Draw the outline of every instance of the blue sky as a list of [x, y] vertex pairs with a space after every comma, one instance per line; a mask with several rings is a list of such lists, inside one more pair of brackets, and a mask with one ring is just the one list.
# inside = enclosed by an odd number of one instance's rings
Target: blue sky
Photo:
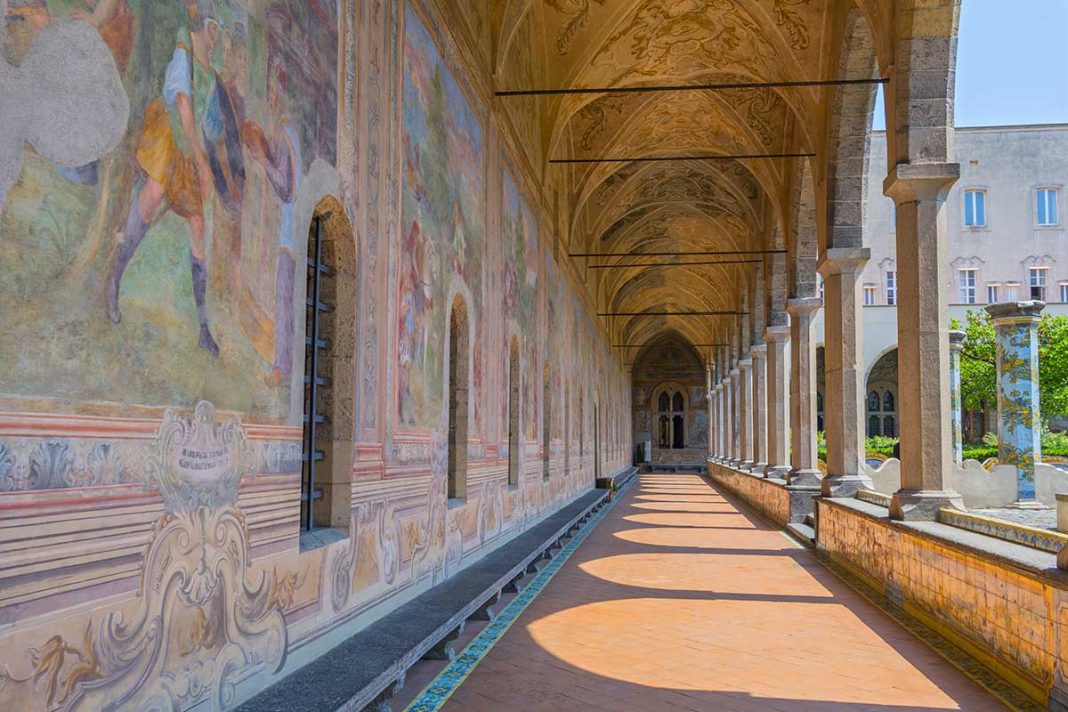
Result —
[[[1068, 0], [963, 0], [958, 51], [956, 101], [956, 124], [960, 127], [1044, 123], [1068, 123]], [[875, 128], [884, 128], [881, 102], [876, 111]]]

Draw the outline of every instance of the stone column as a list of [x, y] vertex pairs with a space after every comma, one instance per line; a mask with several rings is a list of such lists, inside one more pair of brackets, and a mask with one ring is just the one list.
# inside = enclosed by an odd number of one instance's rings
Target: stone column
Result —
[[898, 292], [899, 417], [901, 442], [901, 489], [894, 495], [890, 509], [891, 518], [906, 520], [934, 520], [942, 507], [964, 508], [961, 496], [946, 487], [946, 475], [953, 466], [950, 418], [948, 320], [948, 274], [945, 199], [949, 189], [959, 177], [959, 164], [906, 164], [893, 166], [884, 184], [884, 193], [895, 201]]
[[752, 414], [753, 406], [753, 361], [749, 358], [743, 358], [739, 363], [738, 404], [739, 438], [739, 451], [737, 467], [744, 470], [749, 469], [754, 464], [753, 451], [753, 418]]
[[819, 266], [819, 273], [824, 276], [825, 330], [825, 380], [824, 407], [827, 444], [827, 475], [822, 481], [822, 495], [829, 497], [851, 497], [860, 488], [871, 489], [874, 485], [864, 472], [865, 436], [862, 357], [863, 351], [861, 322], [860, 277], [870, 257], [870, 250], [866, 248], [828, 248]]
[[822, 475], [818, 469], [815, 432], [816, 422], [816, 350], [813, 335], [813, 324], [816, 313], [822, 305], [822, 300], [816, 297], [788, 300], [787, 310], [791, 317], [791, 357], [792, 363], [790, 389], [792, 452], [791, 468], [788, 481], [791, 486], [819, 488]]
[[734, 397], [735, 384], [733, 378], [737, 378], [735, 373], [732, 378], [732, 371], [728, 370], [723, 380], [723, 407], [724, 441], [722, 456], [723, 463], [729, 465], [735, 456], [734, 444], [735, 440]]
[[716, 401], [716, 418], [717, 422], [716, 431], [716, 460], [721, 462], [724, 457], [726, 436], [725, 433], [725, 412], [724, 408], [725, 402], [724, 387], [722, 382], [715, 385]]
[[963, 457], [962, 407], [961, 398], [961, 354], [965, 337], [965, 332], [956, 330], [949, 332], [950, 360], [951, 423], [953, 443], [953, 453], [954, 463], [958, 466], [962, 465]]
[[787, 418], [788, 396], [786, 390], [786, 344], [788, 343], [790, 327], [786, 326], [767, 327], [765, 334], [767, 349], [767, 466], [764, 473], [765, 477], [784, 479], [791, 469], [787, 457]]
[[706, 443], [707, 457], [713, 456], [713, 435], [715, 423], [715, 419], [713, 410], [714, 400], [714, 392], [712, 386], [712, 368], [711, 364], [706, 364], [706, 383], [705, 396], [706, 402], [707, 424]]
[[730, 372], [730, 398], [731, 408], [729, 417], [730, 423], [731, 440], [728, 455], [731, 466], [736, 467], [741, 461], [741, 433], [740, 428], [741, 422], [740, 386], [741, 372], [737, 362]]
[[767, 408], [766, 381], [767, 345], [759, 344], [752, 347], [750, 351], [752, 362], [752, 423], [751, 434], [753, 446], [752, 451], [753, 465], [749, 468], [763, 476], [768, 461], [767, 448]]
[[1018, 502], [1022, 504], [1036, 503], [1034, 470], [1036, 461], [1041, 461], [1039, 377], [1039, 354], [1038, 325], [1045, 305], [1041, 300], [990, 305], [986, 309], [992, 318], [997, 339], [997, 374], [999, 457], [999, 463], [1017, 467]]

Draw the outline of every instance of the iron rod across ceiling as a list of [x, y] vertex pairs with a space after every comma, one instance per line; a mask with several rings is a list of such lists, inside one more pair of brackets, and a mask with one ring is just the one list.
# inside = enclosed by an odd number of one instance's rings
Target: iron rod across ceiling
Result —
[[693, 251], [666, 251], [644, 252], [590, 252], [568, 253], [568, 257], [577, 258], [620, 257], [669, 257], [692, 256], [735, 256], [758, 255], [786, 254], [787, 250], [715, 250]]
[[676, 344], [670, 343], [650, 342], [652, 343], [636, 344], [613, 344], [613, 348], [641, 348], [663, 346], [688, 346], [694, 348], [723, 347], [730, 345], [728, 344]]
[[598, 313], [598, 316], [605, 317], [635, 316], [679, 316], [683, 317], [692, 316], [739, 316], [748, 314], [748, 312], [719, 310], [721, 311], [702, 311], [680, 312], [604, 312]]
[[889, 78], [869, 78], [867, 79], [844, 79], [756, 82], [734, 82], [680, 85], [608, 87], [541, 89], [499, 90], [494, 93], [499, 97], [569, 95], [596, 94], [702, 91], [713, 91], [762, 88], [798, 88], [828, 86], [888, 84]]
[[791, 153], [754, 154], [705, 154], [685, 156], [651, 156], [551, 159], [549, 164], [592, 164], [638, 162], [673, 162], [696, 161], [716, 161], [766, 159], [799, 158], [809, 158], [817, 156], [812, 152], [793, 152]]
[[590, 265], [586, 267], [588, 269], [638, 268], [645, 267], [679, 267], [700, 266], [723, 265], [760, 264], [762, 260], [754, 259], [746, 260], [717, 260], [686, 262], [662, 263], [625, 263]]

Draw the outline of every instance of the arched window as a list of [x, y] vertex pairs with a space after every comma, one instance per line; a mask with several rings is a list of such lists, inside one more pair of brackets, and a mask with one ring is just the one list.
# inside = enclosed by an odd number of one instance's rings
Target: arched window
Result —
[[663, 391], [657, 399], [658, 410], [656, 419], [658, 424], [657, 447], [661, 449], [681, 449], [685, 447], [685, 400], [681, 391], [675, 391], [673, 396], [667, 391]]
[[659, 412], [669, 412], [671, 408], [670, 396], [665, 392], [659, 396], [658, 402]]
[[680, 412], [684, 410], [684, 404], [683, 397], [681, 392], [676, 392], [672, 400], [672, 407], [673, 411]]
[[508, 483], [511, 487], [519, 483], [519, 441], [521, 429], [520, 422], [520, 361], [518, 341], [514, 336], [510, 343], [509, 364], [508, 431]]
[[897, 437], [896, 428], [896, 418], [892, 415], [888, 415], [883, 417], [883, 435], [887, 437]]
[[875, 415], [871, 415], [868, 420], [868, 436], [870, 437], [882, 435], [881, 428], [881, 420], [879, 416]]
[[548, 479], [550, 475], [551, 420], [552, 413], [551, 371], [548, 363], [546, 363], [543, 370], [543, 401], [542, 405], [543, 413], [543, 448], [542, 452], [543, 464], [543, 478]]
[[[341, 205], [332, 198], [326, 198], [316, 209], [309, 232], [306, 255], [280, 250], [276, 266], [276, 305], [274, 325], [274, 363], [267, 382], [272, 388], [292, 384], [303, 397], [303, 433], [300, 525], [303, 532], [322, 527], [347, 530], [351, 519], [351, 434], [354, 429], [352, 406], [355, 396], [353, 379], [335, 378], [334, 367], [344, 363], [336, 333], [351, 333], [355, 326], [356, 284], [356, 246], [353, 232]], [[301, 270], [306, 278], [304, 340], [302, 350], [293, 310], [296, 299], [296, 288]], [[317, 546], [328, 540], [320, 537], [301, 539], [301, 546]], [[302, 353], [304, 358], [303, 373], [292, 367]]]
[[881, 400], [878, 392], [873, 391], [869, 394], [868, 401], [868, 407], [869, 411], [880, 411], [880, 404]]
[[684, 420], [682, 415], [675, 415], [673, 418], [673, 438], [672, 447], [676, 449], [680, 449], [684, 448]]
[[466, 499], [467, 439], [469, 396], [469, 329], [466, 305], [462, 296], [458, 295], [453, 304], [450, 316], [449, 329], [448, 444], [448, 498], [455, 500]]
[[881, 394], [878, 390], [872, 390], [869, 395], [867, 402], [868, 420], [868, 436], [896, 437], [896, 399], [892, 391], [888, 390]]
[[884, 402], [883, 411], [890, 413], [896, 412], [895, 398], [892, 392], [887, 391], [884, 397]]

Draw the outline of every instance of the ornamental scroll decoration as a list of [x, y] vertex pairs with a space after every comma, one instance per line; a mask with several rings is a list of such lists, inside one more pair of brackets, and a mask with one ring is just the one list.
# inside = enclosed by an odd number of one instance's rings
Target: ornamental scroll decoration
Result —
[[67, 641], [61, 633], [25, 653], [28, 671], [0, 670], [0, 706], [11, 700], [37, 708], [73, 710], [147, 710], [160, 712], [187, 709], [223, 710], [235, 704], [237, 684], [257, 674], [278, 672], [284, 662], [287, 639], [285, 623], [266, 570], [254, 580], [249, 575], [251, 555], [245, 514], [236, 507], [237, 488], [249, 462], [246, 434], [236, 420], [218, 424], [212, 404], [201, 402], [190, 421], [168, 412], [157, 436], [154, 454], [149, 459], [165, 501], [165, 513], [157, 522], [146, 552], [136, 610], [120, 609], [87, 621], [79, 640]]

